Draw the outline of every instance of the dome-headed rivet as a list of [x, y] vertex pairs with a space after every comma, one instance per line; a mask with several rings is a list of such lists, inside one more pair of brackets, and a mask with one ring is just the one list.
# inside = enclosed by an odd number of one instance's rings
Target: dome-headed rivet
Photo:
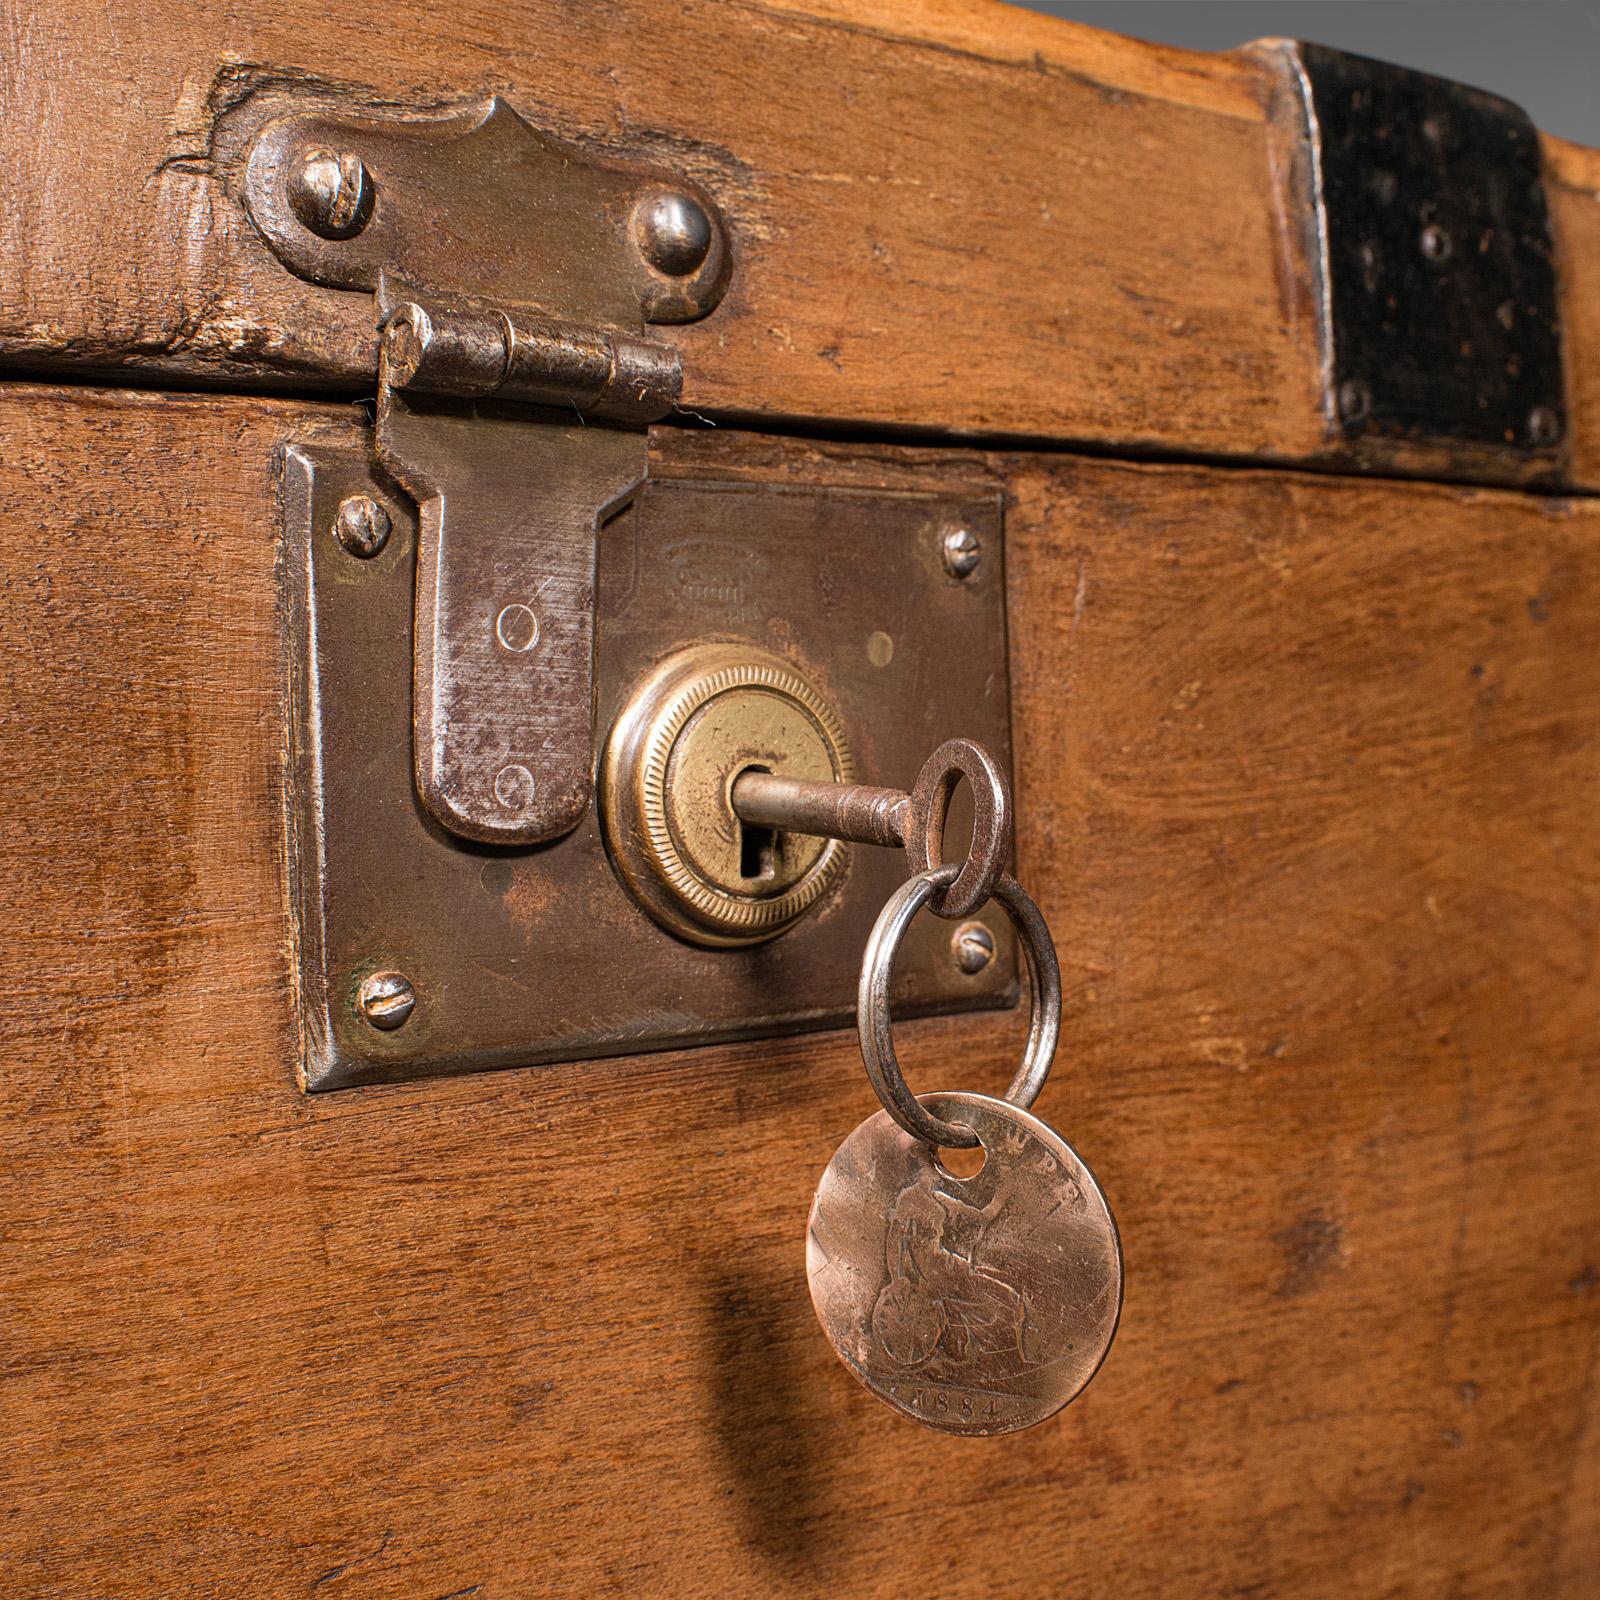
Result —
[[695, 272], [705, 261], [712, 245], [712, 224], [704, 208], [692, 196], [679, 192], [662, 192], [643, 201], [635, 212], [635, 229], [640, 250], [651, 265], [668, 276], [683, 277]]

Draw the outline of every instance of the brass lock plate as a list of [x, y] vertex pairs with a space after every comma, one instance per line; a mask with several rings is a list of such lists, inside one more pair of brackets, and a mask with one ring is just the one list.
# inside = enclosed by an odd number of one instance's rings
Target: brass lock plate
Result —
[[[907, 872], [902, 852], [851, 845], [817, 902], [775, 938], [717, 949], [679, 938], [648, 916], [614, 869], [596, 806], [563, 838], [524, 849], [474, 843], [444, 830], [421, 805], [413, 776], [412, 687], [417, 531], [415, 510], [359, 451], [314, 447], [285, 452], [283, 562], [290, 710], [286, 811], [304, 1085], [321, 1089], [852, 1025], [862, 948], [879, 909]], [[954, 734], [974, 738], [1011, 763], [1000, 495], [867, 491], [739, 481], [653, 479], [601, 530], [597, 576], [594, 763], [619, 715], [660, 665], [692, 646], [747, 646], [754, 658], [786, 662], [838, 717], [858, 779], [909, 786], [927, 753]], [[1014, 938], [1003, 911], [983, 909], [995, 956], [975, 972], [970, 926], [922, 916], [909, 932], [895, 975], [897, 1016], [1009, 1007], [1018, 1001]], [[338, 518], [365, 495], [390, 529], [375, 554], [338, 536]], [[508, 590], [485, 609], [486, 628], [515, 606], [536, 614], [537, 596]], [[955, 854], [964, 832], [959, 793], [949, 848]], [[974, 540], [982, 558], [961, 574]]]
[[845, 868], [848, 846], [837, 840], [743, 828], [732, 809], [732, 784], [743, 770], [754, 769], [814, 781], [849, 783], [855, 777], [843, 731], [827, 702], [783, 659], [743, 641], [694, 645], [670, 657], [645, 677], [614, 723], [601, 764], [600, 798], [607, 845], [613, 863], [647, 911], [666, 927], [691, 941], [717, 946], [753, 943], [780, 933], [827, 893]]

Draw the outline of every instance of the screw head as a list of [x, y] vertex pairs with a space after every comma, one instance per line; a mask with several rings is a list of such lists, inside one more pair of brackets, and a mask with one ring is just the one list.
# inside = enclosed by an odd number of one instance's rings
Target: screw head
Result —
[[1348, 423], [1357, 423], [1367, 419], [1371, 409], [1371, 394], [1367, 385], [1359, 379], [1350, 379], [1340, 384], [1337, 397], [1340, 416]]
[[1530, 441], [1536, 446], [1546, 446], [1554, 444], [1560, 438], [1562, 427], [1560, 415], [1551, 407], [1537, 404], [1529, 413], [1527, 428]]
[[672, 277], [687, 276], [698, 269], [709, 254], [712, 242], [712, 224], [705, 210], [692, 196], [679, 192], [665, 192], [646, 198], [635, 211], [635, 227], [638, 244], [647, 261], [658, 270]]
[[402, 1026], [412, 1014], [416, 1001], [415, 991], [409, 979], [398, 971], [386, 970], [373, 973], [363, 980], [358, 993], [358, 1005], [364, 1020], [370, 1025], [382, 1031], [392, 1031]]
[[286, 186], [290, 206], [303, 225], [322, 238], [336, 241], [351, 238], [365, 227], [372, 213], [375, 192], [371, 177], [359, 155], [351, 151], [312, 147], [302, 152], [287, 173]]
[[1451, 237], [1443, 228], [1436, 224], [1428, 224], [1422, 229], [1419, 239], [1421, 251], [1425, 258], [1436, 263], [1442, 263], [1450, 257], [1453, 247]]
[[960, 970], [967, 975], [975, 975], [985, 970], [995, 957], [995, 944], [993, 935], [985, 924], [974, 920], [960, 925], [952, 935], [951, 944], [952, 954]]
[[969, 528], [962, 526], [949, 529], [944, 533], [941, 546], [943, 561], [947, 571], [955, 578], [964, 579], [970, 576], [980, 564], [982, 550], [981, 539]]
[[383, 549], [390, 535], [392, 525], [388, 512], [378, 501], [365, 493], [347, 496], [340, 504], [333, 523], [335, 536], [347, 552], [361, 559], [369, 559]]

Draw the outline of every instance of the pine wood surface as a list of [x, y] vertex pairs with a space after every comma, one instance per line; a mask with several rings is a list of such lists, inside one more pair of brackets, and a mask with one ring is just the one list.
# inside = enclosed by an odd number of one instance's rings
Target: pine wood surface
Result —
[[[0, 361], [27, 374], [64, 368], [290, 389], [331, 382], [370, 389], [375, 365], [371, 300], [303, 284], [269, 253], [244, 216], [211, 130], [217, 114], [255, 91], [285, 87], [415, 112], [500, 91], [534, 124], [589, 147], [658, 162], [703, 182], [727, 215], [737, 255], [729, 297], [704, 324], [664, 332], [683, 351], [686, 408], [718, 416], [1031, 436], [1172, 453], [1330, 461], [1311, 275], [1300, 236], [1307, 202], [1290, 175], [1292, 77], [1281, 53], [1265, 48], [1209, 56], [1149, 45], [980, 0], [808, 0], [804, 2], [473, 0], [444, 9], [415, 0], [349, 0], [336, 20], [308, 0], [168, 6], [121, 0], [45, 0], [9, 11], [0, 54], [8, 62], [0, 136], [9, 223], [0, 233]], [[1574, 388], [1600, 383], [1591, 240], [1600, 229], [1600, 184], [1551, 183], [1558, 233], [1573, 242], [1564, 303]], [[1519, 463], [1473, 464], [1451, 451], [1382, 450], [1375, 458], [1423, 475], [1520, 477]], [[1571, 440], [1571, 482], [1600, 485], [1600, 408], [1588, 407]]]
[[[653, 471], [895, 483], [1002, 476], [1011, 492], [1008, 545], [1021, 875], [1053, 922], [1069, 982], [1062, 1058], [1039, 1107], [1083, 1151], [1116, 1207], [1127, 1255], [1127, 1310], [1111, 1359], [1084, 1397], [1049, 1426], [1000, 1442], [948, 1440], [896, 1419], [853, 1383], [816, 1328], [803, 1279], [803, 1229], [812, 1186], [837, 1142], [874, 1104], [847, 1033], [306, 1097], [295, 1087], [281, 859], [273, 453], [285, 439], [358, 439], [354, 407], [21, 387], [0, 391], [5, 923], [0, 968], [7, 1109], [0, 1119], [0, 1568], [8, 1593], [33, 1597], [756, 1596], [1583, 1597], [1600, 1565], [1600, 1433], [1593, 1400], [1597, 1315], [1596, 782], [1600, 775], [1600, 506], [1504, 493], [1249, 472], [810, 444], [658, 430]], [[912, 1024], [901, 1037], [913, 1081], [1000, 1091], [1012, 1071], [1016, 1016]]]

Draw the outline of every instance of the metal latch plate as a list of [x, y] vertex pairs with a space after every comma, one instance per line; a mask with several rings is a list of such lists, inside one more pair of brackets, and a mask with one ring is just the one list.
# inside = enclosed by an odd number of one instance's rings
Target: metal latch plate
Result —
[[[412, 777], [412, 663], [417, 525], [413, 506], [377, 477], [366, 454], [315, 447], [286, 452], [284, 561], [291, 712], [287, 809], [305, 1085], [321, 1089], [847, 1025], [853, 1018], [860, 954], [877, 911], [907, 870], [899, 852], [857, 849], [825, 903], [780, 937], [742, 950], [710, 950], [679, 941], [639, 911], [608, 862], [595, 809], [568, 835], [546, 846], [512, 849], [470, 842], [445, 831], [421, 806]], [[1010, 766], [1010, 741], [1000, 497], [670, 479], [650, 482], [602, 529], [597, 579], [596, 742], [644, 671], [690, 641], [745, 641], [784, 655], [833, 700], [862, 770], [881, 783], [909, 785], [928, 750], [955, 733], [978, 739]], [[956, 925], [924, 916], [911, 930], [897, 968], [897, 1013], [909, 1015], [1011, 1006], [1017, 999], [1014, 941], [1003, 912], [984, 909], [996, 959], [972, 976], [954, 958]], [[394, 532], [375, 557], [356, 560], [330, 531], [342, 500], [370, 494], [387, 510]], [[361, 1014], [361, 984], [383, 970], [405, 974], [416, 1002], [402, 1026], [384, 1032]], [[946, 534], [964, 525], [981, 539], [984, 561], [968, 577], [952, 577], [941, 556]]]

